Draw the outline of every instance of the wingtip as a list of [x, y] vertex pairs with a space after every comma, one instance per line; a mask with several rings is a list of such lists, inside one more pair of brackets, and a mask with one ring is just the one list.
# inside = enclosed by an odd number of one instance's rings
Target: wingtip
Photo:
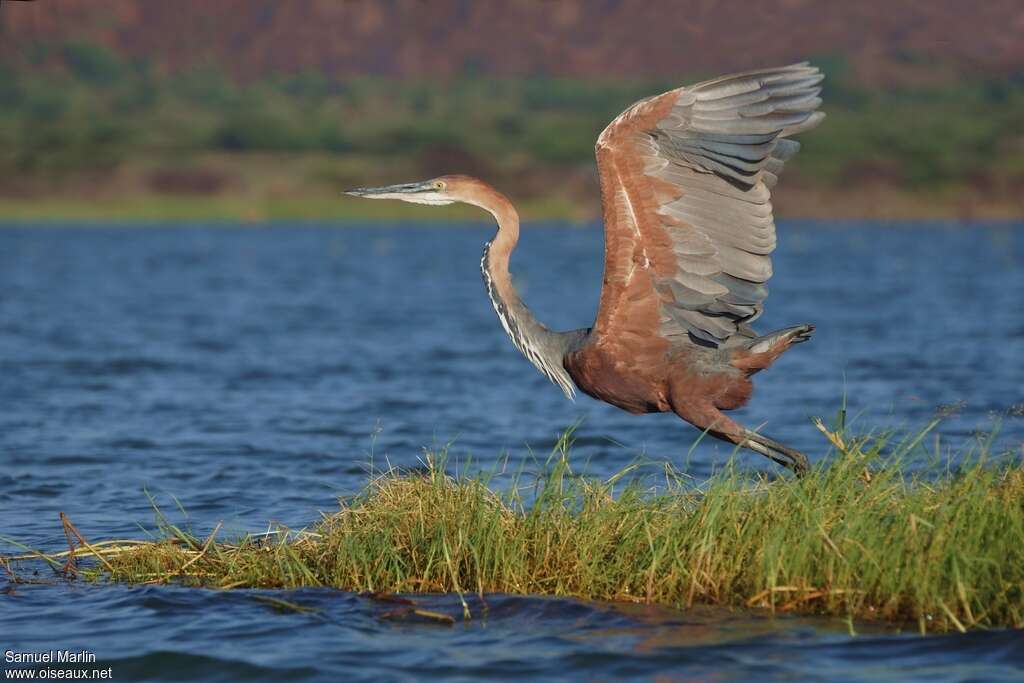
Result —
[[789, 137], [807, 131], [816, 127], [823, 121], [826, 116], [825, 112], [820, 111], [816, 111], [812, 113], [802, 122], [786, 128], [780, 133], [780, 137]]

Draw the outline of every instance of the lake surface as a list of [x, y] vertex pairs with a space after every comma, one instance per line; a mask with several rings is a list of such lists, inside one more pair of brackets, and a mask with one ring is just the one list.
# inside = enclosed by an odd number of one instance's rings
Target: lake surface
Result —
[[[222, 520], [229, 531], [261, 531], [271, 520], [300, 528], [365, 484], [369, 466], [416, 466], [425, 449], [450, 444], [450, 457], [488, 468], [546, 454], [562, 431], [581, 418], [572, 459], [579, 470], [608, 477], [639, 457], [672, 462], [700, 480], [731, 455], [727, 446], [706, 441], [688, 453], [699, 432], [672, 416], [632, 416], [583, 396], [571, 404], [515, 351], [494, 316], [477, 268], [492, 226], [281, 226], [43, 227], [0, 229], [0, 534], [53, 551], [66, 546], [57, 513], [64, 510], [88, 539], [139, 537], [154, 523], [147, 490], [172, 518], [204, 534]], [[321, 610], [311, 614], [280, 614], [247, 591], [221, 592], [165, 587], [92, 586], [55, 581], [0, 594], [0, 651], [87, 650], [119, 680], [414, 680], [427, 675], [443, 680], [645, 680], [1018, 681], [1024, 676], [1024, 633], [1000, 632], [921, 638], [873, 626], [818, 619], [701, 609], [688, 611], [558, 599], [490, 595], [487, 618], [450, 627], [381, 619], [388, 606], [335, 590], [307, 590], [276, 595]], [[809, 416], [834, 416], [845, 393], [855, 427], [921, 426], [937, 412], [956, 412], [936, 429], [945, 448], [966, 449], [998, 428], [995, 450], [1023, 452], [1024, 438], [1024, 226], [906, 226], [783, 222], [762, 332], [804, 322], [816, 323], [817, 334], [757, 377], [754, 400], [733, 417], [819, 459], [826, 449]], [[590, 326], [597, 304], [603, 249], [601, 230], [551, 225], [526, 229], [512, 266], [521, 294], [541, 320], [558, 329]], [[459, 615], [458, 601], [446, 596], [427, 596], [422, 606]], [[754, 454], [739, 456], [751, 470], [776, 471], [773, 464]]]

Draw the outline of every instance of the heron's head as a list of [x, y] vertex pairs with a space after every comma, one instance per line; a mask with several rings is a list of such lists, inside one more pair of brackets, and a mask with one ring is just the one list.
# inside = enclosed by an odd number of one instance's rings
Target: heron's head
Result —
[[482, 182], [468, 176], [454, 175], [447, 175], [423, 181], [371, 188], [357, 188], [345, 191], [345, 194], [358, 197], [374, 199], [391, 199], [420, 204], [435, 205], [445, 205], [457, 202], [477, 204], [476, 197], [482, 187], [486, 187]]

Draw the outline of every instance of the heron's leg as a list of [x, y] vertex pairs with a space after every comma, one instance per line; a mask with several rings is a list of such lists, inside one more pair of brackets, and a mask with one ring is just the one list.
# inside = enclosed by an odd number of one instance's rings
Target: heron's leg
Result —
[[805, 455], [774, 440], [750, 430], [744, 429], [743, 434], [745, 440], [743, 445], [791, 469], [798, 475], [804, 475], [809, 469], [809, 462]]
[[718, 438], [752, 450], [793, 471], [798, 475], [802, 475], [809, 470], [808, 459], [801, 453], [743, 427], [725, 415], [717, 408], [707, 403], [688, 403], [681, 401], [674, 406], [674, 412], [682, 418], [700, 429], [707, 429], [710, 434]]

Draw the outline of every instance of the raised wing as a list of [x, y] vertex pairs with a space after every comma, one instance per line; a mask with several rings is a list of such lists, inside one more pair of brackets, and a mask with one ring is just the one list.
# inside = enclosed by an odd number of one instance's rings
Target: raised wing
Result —
[[669, 92], [634, 104], [603, 130], [596, 147], [605, 219], [605, 275], [594, 333], [628, 344], [630, 336], [659, 335], [669, 340], [687, 338], [699, 344], [719, 346], [754, 335], [747, 325], [761, 314], [772, 269], [770, 255], [776, 243], [770, 194], [785, 161], [799, 149], [799, 144], [785, 137], [812, 127], [825, 116], [817, 111], [822, 74], [812, 65], [798, 64], [727, 76]]

